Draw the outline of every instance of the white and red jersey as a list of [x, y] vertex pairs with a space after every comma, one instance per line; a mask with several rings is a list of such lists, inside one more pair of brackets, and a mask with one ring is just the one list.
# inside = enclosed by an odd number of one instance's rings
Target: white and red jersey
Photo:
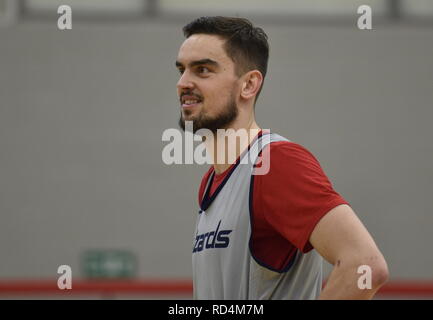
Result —
[[[239, 164], [240, 159], [223, 173], [216, 175], [213, 166], [204, 174], [199, 191], [199, 198], [200, 211], [205, 212], [199, 214], [193, 252], [194, 298], [205, 299], [315, 299], [320, 292], [322, 283], [321, 258], [309, 243], [310, 235], [318, 222], [328, 211], [341, 204], [349, 204], [333, 188], [316, 158], [305, 148], [278, 135], [260, 132], [246, 153], [257, 151], [257, 156], [266, 148], [270, 148], [270, 171], [264, 175], [251, 175], [251, 169]], [[200, 239], [204, 249], [209, 245], [209, 250], [197, 250]], [[262, 143], [263, 135], [269, 135], [268, 143]], [[232, 264], [231, 259], [237, 259], [238, 263]], [[207, 234], [206, 240], [200, 238]], [[237, 240], [237, 233], [242, 234]]]

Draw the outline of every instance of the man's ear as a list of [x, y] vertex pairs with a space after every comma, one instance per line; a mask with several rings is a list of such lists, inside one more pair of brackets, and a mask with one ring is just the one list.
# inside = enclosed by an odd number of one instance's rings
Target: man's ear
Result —
[[256, 70], [252, 70], [252, 71], [247, 72], [243, 77], [240, 94], [242, 98], [247, 100], [255, 97], [260, 89], [263, 82], [263, 77], [260, 71]]

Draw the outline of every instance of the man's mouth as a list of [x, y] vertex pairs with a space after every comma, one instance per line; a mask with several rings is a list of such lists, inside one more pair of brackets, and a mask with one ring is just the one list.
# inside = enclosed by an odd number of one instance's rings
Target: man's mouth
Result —
[[190, 96], [183, 96], [181, 100], [181, 104], [182, 108], [191, 108], [200, 104], [202, 101], [201, 99], [196, 97]]
[[182, 107], [185, 108], [190, 108], [198, 105], [202, 102], [195, 100], [197, 101], [184, 101], [186, 102], [182, 104]]

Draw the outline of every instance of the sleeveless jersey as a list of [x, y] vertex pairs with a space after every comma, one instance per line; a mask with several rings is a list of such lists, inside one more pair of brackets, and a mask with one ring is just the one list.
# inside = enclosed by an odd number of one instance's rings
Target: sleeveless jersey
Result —
[[253, 171], [260, 152], [267, 144], [278, 141], [290, 141], [276, 134], [267, 132], [256, 138], [243, 153], [216, 191], [209, 198], [209, 191], [215, 172], [209, 177], [196, 222], [196, 231], [194, 239], [192, 259], [193, 273], [193, 299], [314, 299], [319, 296], [322, 284], [322, 258], [314, 249], [305, 254], [298, 250], [282, 271], [277, 273], [254, 257], [251, 247], [253, 216], [252, 211], [252, 194], [254, 179]]

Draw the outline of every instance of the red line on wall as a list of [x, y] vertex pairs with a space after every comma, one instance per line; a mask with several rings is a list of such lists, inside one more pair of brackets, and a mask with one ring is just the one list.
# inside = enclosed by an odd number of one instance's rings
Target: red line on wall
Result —
[[66, 289], [62, 290], [57, 287], [57, 279], [51, 280], [18, 280], [0, 281], [0, 295], [11, 294], [108, 294], [117, 294], [121, 293], [136, 294], [159, 294], [166, 295], [170, 294], [174, 295], [179, 294], [192, 294], [192, 284], [191, 280], [73, 280], [71, 290]]
[[[140, 280], [73, 280], [71, 290], [60, 290], [57, 285], [57, 279], [29, 280], [20, 279], [18, 280], [0, 280], [0, 295], [32, 295], [55, 294], [128, 294], [159, 295], [192, 295], [192, 281], [189, 279], [162, 280], [152, 279], [148, 280], [144, 279]], [[426, 296], [433, 297], [433, 280], [419, 281], [393, 281], [386, 284], [379, 290], [378, 294], [389, 296]]]
[[429, 296], [433, 297], [433, 284], [432, 280], [423, 281], [417, 280], [419, 281], [394, 281], [390, 282], [382, 287], [379, 291], [380, 294], [387, 295], [391, 295], [424, 296]]

